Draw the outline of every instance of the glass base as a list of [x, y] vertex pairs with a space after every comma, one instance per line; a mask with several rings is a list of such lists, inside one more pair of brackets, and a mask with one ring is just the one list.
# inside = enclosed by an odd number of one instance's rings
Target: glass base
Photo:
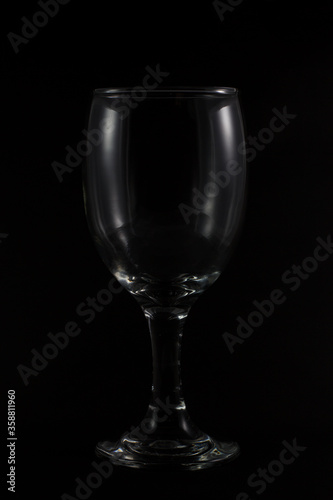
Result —
[[126, 432], [117, 443], [106, 441], [100, 442], [96, 447], [96, 454], [100, 457], [108, 458], [114, 465], [118, 465], [135, 468], [143, 468], [147, 469], [163, 467], [170, 467], [178, 469], [193, 470], [197, 470], [204, 469], [218, 465], [234, 459], [238, 456], [240, 452], [238, 444], [234, 442], [220, 442], [203, 433], [200, 437], [191, 440], [153, 439], [143, 441], [133, 437], [130, 432]]

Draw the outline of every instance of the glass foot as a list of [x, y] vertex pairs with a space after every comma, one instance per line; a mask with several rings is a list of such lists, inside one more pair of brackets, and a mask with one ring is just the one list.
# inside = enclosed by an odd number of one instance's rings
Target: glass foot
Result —
[[130, 432], [126, 432], [117, 443], [106, 441], [100, 442], [96, 447], [96, 454], [100, 457], [108, 458], [112, 464], [135, 468], [143, 468], [170, 467], [179, 469], [194, 470], [205, 469], [231, 460], [237, 457], [240, 451], [237, 443], [233, 442], [220, 442], [203, 433], [199, 438], [189, 440], [155, 439], [143, 441], [133, 437]]

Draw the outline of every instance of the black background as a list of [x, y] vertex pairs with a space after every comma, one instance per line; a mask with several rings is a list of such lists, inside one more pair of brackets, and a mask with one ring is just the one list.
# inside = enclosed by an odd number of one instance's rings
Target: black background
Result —
[[[66, 493], [75, 496], [76, 478], [84, 480], [93, 470], [94, 446], [101, 438], [116, 438], [143, 417], [150, 394], [151, 352], [146, 322], [138, 305], [124, 290], [88, 325], [75, 312], [78, 305], [107, 286], [111, 277], [96, 253], [85, 222], [81, 185], [81, 165], [59, 182], [51, 166], [53, 161], [65, 162], [67, 144], [75, 148], [81, 139], [94, 87], [141, 85], [148, 66], [169, 72], [165, 85], [237, 86], [240, 90], [248, 135], [256, 136], [261, 129], [268, 126], [275, 107], [297, 115], [249, 165], [249, 196], [245, 223], [239, 245], [225, 273], [194, 306], [187, 321], [182, 351], [184, 392], [192, 419], [203, 429], [216, 437], [231, 436], [239, 442], [243, 453], [235, 462], [215, 470], [173, 474], [167, 471], [160, 474], [115, 468], [110, 478], [91, 494], [91, 498], [181, 497], [235, 499], [240, 492], [247, 492], [250, 498], [327, 500], [332, 497], [332, 390], [333, 257], [322, 263], [294, 292], [280, 280], [283, 273], [313, 254], [317, 237], [327, 238], [332, 231], [332, 36], [333, 9], [329, 1], [293, 4], [264, 0], [242, 2], [221, 21], [211, 2], [130, 3], [69, 1], [16, 55], [7, 38], [7, 32], [21, 33], [23, 15], [30, 19], [40, 8], [35, 1], [7, 5], [3, 34], [2, 97], [3, 142], [1, 168], [0, 233], [9, 235], [0, 240], [3, 367], [2, 417], [2, 448], [6, 447], [6, 394], [9, 389], [16, 390], [17, 418], [17, 498], [55, 499]], [[226, 331], [235, 333], [237, 315], [245, 319], [254, 308], [252, 301], [267, 299], [274, 288], [281, 288], [288, 299], [231, 355], [221, 335]], [[77, 321], [83, 331], [25, 386], [16, 368], [21, 364], [31, 366], [31, 348], [40, 352], [48, 341], [47, 334], [61, 332], [68, 321]], [[295, 440], [307, 449], [260, 495], [246, 483], [249, 476], [279, 457], [283, 440]]]

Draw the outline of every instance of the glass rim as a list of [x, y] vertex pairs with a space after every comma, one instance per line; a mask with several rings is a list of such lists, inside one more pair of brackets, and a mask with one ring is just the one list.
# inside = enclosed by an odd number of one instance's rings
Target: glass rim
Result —
[[136, 86], [134, 87], [116, 87], [96, 88], [93, 92], [95, 96], [113, 97], [117, 95], [141, 94], [141, 98], [146, 97], [161, 97], [165, 96], [172, 97], [179, 97], [184, 96], [188, 97], [227, 96], [236, 96], [240, 90], [234, 87], [215, 87], [211, 86], [207, 87], [197, 86], [162, 86], [152, 89], [145, 88], [144, 86]]

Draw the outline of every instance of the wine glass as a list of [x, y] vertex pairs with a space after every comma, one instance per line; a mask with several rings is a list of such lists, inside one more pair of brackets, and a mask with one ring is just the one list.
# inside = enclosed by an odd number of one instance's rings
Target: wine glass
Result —
[[96, 446], [96, 453], [118, 465], [140, 468], [171, 466], [192, 470], [203, 469], [235, 458], [240, 451], [236, 442], [220, 442], [199, 429], [190, 418], [183, 398], [180, 374], [180, 347], [184, 323], [192, 305], [205, 290], [218, 279], [232, 252], [243, 216], [246, 190], [246, 172], [245, 157], [241, 147], [244, 142], [243, 124], [237, 89], [228, 87], [167, 87], [149, 90], [141, 88], [140, 97], [137, 90], [128, 88], [95, 89], [90, 112], [87, 136], [94, 146], [87, 159], [83, 175], [85, 209], [89, 228], [101, 258], [121, 285], [135, 297], [147, 318], [151, 339], [153, 363], [153, 378], [151, 400], [144, 418], [137, 428], [124, 433], [117, 442], [103, 441]]

